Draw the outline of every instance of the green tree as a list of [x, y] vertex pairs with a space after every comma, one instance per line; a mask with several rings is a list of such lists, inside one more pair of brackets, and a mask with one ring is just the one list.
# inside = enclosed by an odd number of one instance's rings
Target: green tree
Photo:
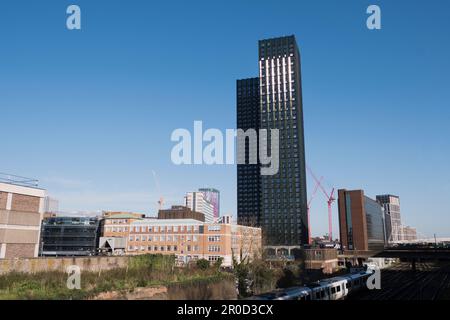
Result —
[[242, 250], [240, 253], [240, 259], [238, 260], [234, 254], [232, 260], [233, 264], [233, 268], [234, 274], [236, 278], [238, 294], [240, 298], [247, 297], [251, 295], [251, 291], [249, 289], [249, 262], [247, 257], [242, 258]]

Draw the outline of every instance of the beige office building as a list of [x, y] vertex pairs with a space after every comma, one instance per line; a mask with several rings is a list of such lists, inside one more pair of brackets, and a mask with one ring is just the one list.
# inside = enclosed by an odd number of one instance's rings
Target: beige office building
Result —
[[222, 258], [222, 265], [228, 267], [232, 266], [233, 255], [238, 262], [242, 258], [252, 259], [261, 253], [261, 229], [257, 228], [225, 223], [206, 223], [193, 219], [143, 219], [134, 221], [130, 225], [127, 243], [126, 253], [131, 255], [136, 254], [150, 253], [157, 254], [171, 254], [176, 256], [177, 262], [183, 264], [200, 259], [206, 259], [212, 263]]
[[12, 183], [6, 183], [0, 182], [0, 259], [37, 257], [39, 250], [40, 228], [44, 213], [46, 192], [45, 190], [30, 186], [19, 185]]

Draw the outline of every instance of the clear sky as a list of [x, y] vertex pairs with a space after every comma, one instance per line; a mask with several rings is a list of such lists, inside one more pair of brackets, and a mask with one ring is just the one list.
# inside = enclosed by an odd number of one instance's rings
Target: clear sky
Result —
[[[324, 176], [326, 188], [364, 189], [368, 196], [385, 193], [400, 195], [403, 224], [417, 227], [420, 233], [427, 235], [450, 236], [450, 102], [450, 2], [446, 0], [420, 1], [189, 1], [47, 0], [43, 1], [3, 0], [0, 7], [0, 171], [37, 178], [50, 194], [60, 200], [60, 210], [132, 210], [156, 214], [158, 195], [151, 171], [156, 170], [167, 205], [181, 203], [185, 192], [211, 186], [222, 191], [222, 212], [236, 213], [236, 168], [232, 166], [175, 166], [170, 161], [171, 133], [176, 128], [192, 129], [194, 120], [202, 120], [206, 128], [235, 128], [235, 79], [257, 76], [257, 40], [266, 38], [294, 34], [301, 49], [307, 162], [318, 176]], [[325, 198], [319, 193], [311, 205], [313, 235], [324, 234], [328, 228]], [[380, 5], [382, 12], [382, 30], [372, 32], [366, 28], [366, 9], [371, 3]], [[78, 4], [82, 11], [82, 31], [69, 31], [66, 27], [66, 9], [69, 4]], [[335, 231], [337, 235], [337, 205], [334, 209]], [[309, 191], [314, 186], [308, 176]]]

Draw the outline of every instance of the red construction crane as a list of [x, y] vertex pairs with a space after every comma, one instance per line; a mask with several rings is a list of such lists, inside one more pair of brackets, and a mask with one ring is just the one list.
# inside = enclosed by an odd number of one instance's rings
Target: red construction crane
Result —
[[328, 193], [314, 174], [311, 169], [307, 166], [306, 166], [309, 172], [320, 188], [327, 199], [328, 210], [329, 230], [329, 240], [331, 241], [333, 240], [332, 233], [332, 205], [335, 200], [334, 195], [335, 190], [333, 187], [331, 192], [329, 195]]
[[319, 183], [317, 181], [316, 183], [312, 194], [307, 204], [307, 211], [308, 227], [309, 225], [308, 232], [308, 242], [310, 245], [312, 240], [311, 237], [311, 228], [310, 217], [310, 213], [311, 203], [316, 194], [319, 187], [321, 180], [322, 182], [323, 177], [321, 177]]

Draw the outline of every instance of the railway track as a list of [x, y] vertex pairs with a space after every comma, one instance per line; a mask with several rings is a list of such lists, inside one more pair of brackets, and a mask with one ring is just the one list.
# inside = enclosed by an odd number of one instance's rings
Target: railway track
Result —
[[425, 263], [416, 263], [416, 271], [412, 271], [410, 263], [400, 263], [381, 271], [381, 290], [376, 290], [366, 291], [352, 298], [358, 300], [437, 300], [450, 286], [450, 265], [439, 265], [429, 262]]
[[450, 291], [450, 266], [447, 266], [447, 272], [446, 272], [442, 282], [441, 283], [436, 291], [432, 297], [432, 300], [438, 300], [445, 292], [446, 291]]

